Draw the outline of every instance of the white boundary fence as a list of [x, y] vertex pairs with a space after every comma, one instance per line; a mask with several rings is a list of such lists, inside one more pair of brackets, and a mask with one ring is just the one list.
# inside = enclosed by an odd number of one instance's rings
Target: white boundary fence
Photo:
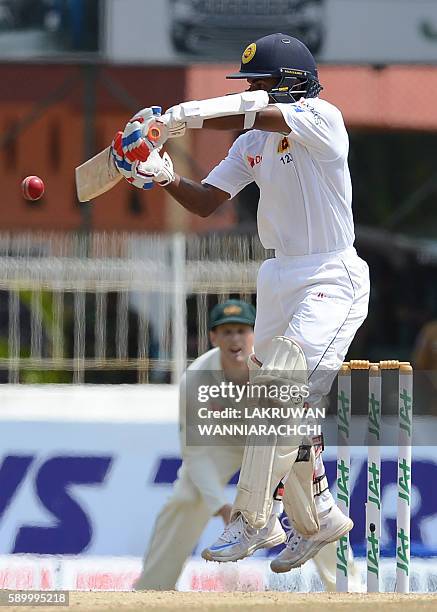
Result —
[[[8, 383], [27, 382], [24, 372], [59, 371], [72, 372], [72, 382], [84, 383], [87, 370], [126, 370], [137, 372], [137, 382], [148, 382], [152, 372], [171, 373], [171, 382], [177, 382], [186, 365], [187, 358], [194, 358], [208, 348], [207, 317], [212, 300], [224, 301], [231, 294], [249, 300], [255, 291], [257, 270], [267, 254], [255, 237], [229, 235], [202, 237], [177, 234], [170, 236], [131, 234], [94, 234], [87, 236], [75, 234], [30, 234], [16, 235], [0, 234], [0, 290], [3, 294], [3, 311], [7, 310], [7, 322], [3, 322], [3, 343], [8, 348], [0, 354], [0, 368], [7, 372]], [[187, 329], [190, 325], [190, 337], [187, 346]]]

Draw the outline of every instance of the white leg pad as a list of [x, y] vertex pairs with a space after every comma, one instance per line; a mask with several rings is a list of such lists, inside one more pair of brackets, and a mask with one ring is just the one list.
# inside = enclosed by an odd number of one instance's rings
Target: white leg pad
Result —
[[295, 527], [300, 534], [305, 537], [309, 537], [317, 533], [320, 529], [320, 525], [315, 504], [313, 485], [313, 476], [315, 464], [315, 450], [313, 446], [302, 446], [295, 461], [292, 466], [284, 487], [283, 503], [286, 514], [293, 522]]
[[233, 514], [241, 512], [251, 526], [258, 529], [263, 528], [267, 523], [272, 511], [274, 491], [279, 482], [296, 458], [299, 447], [276, 447], [272, 439], [272, 445], [262, 446], [251, 444], [249, 439], [245, 449], [238, 485], [236, 498], [233, 508]]
[[[276, 436], [272, 436], [261, 445], [260, 441], [248, 436], [246, 443], [233, 512], [241, 512], [252, 527], [261, 528], [265, 526], [272, 510], [274, 492], [279, 482], [288, 475], [297, 457], [299, 445], [295, 438], [290, 441], [290, 446], [278, 446]], [[304, 354], [300, 346], [291, 339], [283, 337], [275, 337], [272, 341], [265, 361], [261, 369], [251, 358], [249, 362], [250, 379], [253, 384], [274, 385], [297, 385], [301, 387], [307, 384], [307, 366]], [[299, 398], [293, 405], [303, 404], [303, 398]], [[304, 492], [300, 497], [305, 501], [307, 496]], [[304, 515], [304, 511], [300, 510], [296, 516]], [[309, 481], [312, 488], [312, 473]]]

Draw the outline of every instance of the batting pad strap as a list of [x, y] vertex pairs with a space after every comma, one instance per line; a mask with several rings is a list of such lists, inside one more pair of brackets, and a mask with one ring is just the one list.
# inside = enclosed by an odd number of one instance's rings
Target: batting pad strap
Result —
[[269, 100], [267, 91], [248, 91], [241, 93], [198, 101], [190, 101], [179, 104], [170, 108], [160, 119], [171, 128], [173, 124], [185, 123], [188, 128], [202, 128], [204, 120], [214, 118], [244, 114], [244, 129], [250, 129], [254, 124], [257, 111], [261, 110], [268, 106]]
[[312, 445], [314, 446], [315, 454], [316, 458], [321, 455], [321, 454], [324, 450], [324, 440], [323, 433], [320, 434], [320, 435], [312, 437]]
[[313, 480], [313, 488], [314, 496], [318, 496], [320, 495], [329, 488], [328, 481], [325, 473]]

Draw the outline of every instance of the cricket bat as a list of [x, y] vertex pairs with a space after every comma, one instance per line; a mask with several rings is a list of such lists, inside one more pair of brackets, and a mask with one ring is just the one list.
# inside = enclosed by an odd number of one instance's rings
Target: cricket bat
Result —
[[108, 191], [124, 178], [118, 171], [114, 163], [111, 153], [111, 146], [107, 148], [79, 166], [75, 170], [77, 195], [80, 202], [87, 202]]
[[[122, 180], [123, 176], [118, 170], [114, 162], [111, 152], [111, 145], [101, 152], [75, 169], [77, 195], [80, 202], [87, 202], [104, 193], [113, 188], [116, 184]], [[149, 141], [149, 146], [144, 142], [141, 146], [143, 147], [141, 160], [146, 162], [150, 150], [158, 145], [158, 141], [162, 138], [162, 126], [155, 125], [153, 108], [161, 109], [161, 107], [144, 108], [143, 115], [146, 111], [148, 115], [148, 120], [144, 127], [147, 128], [145, 139]], [[120, 138], [120, 147], [122, 133], [118, 132], [115, 139]]]

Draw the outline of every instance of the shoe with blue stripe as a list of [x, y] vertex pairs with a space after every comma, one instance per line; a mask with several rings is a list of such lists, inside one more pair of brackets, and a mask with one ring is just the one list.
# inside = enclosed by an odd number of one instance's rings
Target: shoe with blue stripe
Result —
[[286, 535], [276, 515], [273, 514], [264, 528], [260, 529], [255, 529], [251, 527], [241, 514], [237, 514], [235, 518], [228, 524], [221, 535], [215, 543], [202, 551], [202, 556], [205, 560], [221, 562], [236, 561], [252, 555], [256, 550], [264, 548], [271, 548], [286, 541]]
[[322, 548], [328, 544], [338, 540], [349, 532], [353, 526], [353, 521], [342, 513], [338, 506], [335, 505], [319, 516], [320, 524], [320, 529], [318, 533], [308, 538], [301, 536], [293, 526], [287, 534], [287, 542], [286, 546], [275, 559], [271, 561], [270, 567], [273, 572], [278, 573], [286, 572], [301, 566], [316, 555]]

